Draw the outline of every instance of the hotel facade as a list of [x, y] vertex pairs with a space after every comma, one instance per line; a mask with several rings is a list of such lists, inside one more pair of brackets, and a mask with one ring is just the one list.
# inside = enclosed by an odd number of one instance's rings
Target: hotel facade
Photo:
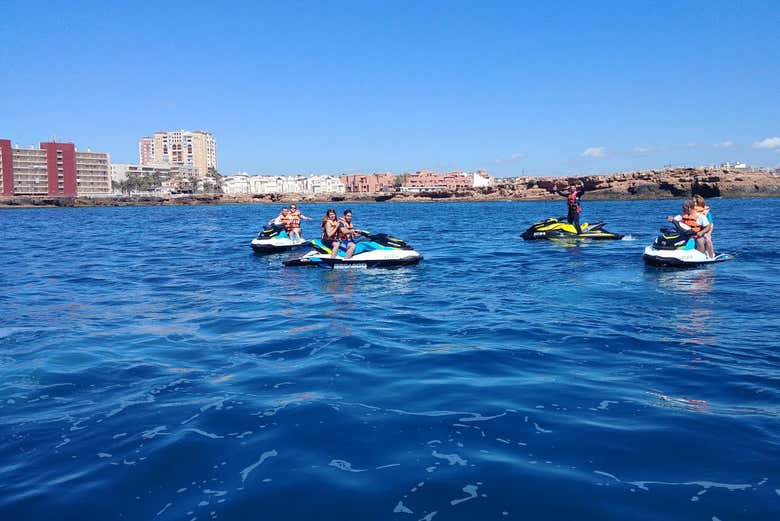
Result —
[[142, 137], [139, 142], [139, 160], [141, 165], [148, 165], [152, 163], [165, 163], [195, 168], [201, 178], [217, 170], [217, 160], [216, 141], [211, 133], [204, 131], [192, 131], [180, 130], [178, 131], [169, 131], [155, 132], [153, 137]]
[[38, 149], [13, 147], [10, 140], [0, 138], [0, 193], [4, 196], [67, 196], [111, 194], [110, 154], [89, 151], [85, 152], [77, 151], [73, 143], [41, 142]]

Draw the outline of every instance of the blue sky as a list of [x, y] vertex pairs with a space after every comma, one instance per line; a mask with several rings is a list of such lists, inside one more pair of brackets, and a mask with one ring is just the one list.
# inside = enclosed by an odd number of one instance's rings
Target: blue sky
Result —
[[630, 2], [431, 2], [216, 2], [130, 3], [115, 7], [106, 2], [22, 2], [4, 1], [0, 27], [0, 135], [25, 147], [53, 137], [75, 142], [79, 148], [110, 152], [114, 162], [137, 162], [137, 138], [161, 129], [211, 130], [217, 139], [219, 171], [278, 174], [471, 169], [484, 168], [499, 176], [580, 174], [741, 160], [757, 165], [780, 167], [780, 10], [774, 1]]

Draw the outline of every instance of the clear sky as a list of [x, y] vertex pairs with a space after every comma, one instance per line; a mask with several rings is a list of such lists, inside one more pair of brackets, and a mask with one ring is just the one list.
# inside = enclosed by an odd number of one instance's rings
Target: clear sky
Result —
[[26, 147], [53, 138], [111, 154], [113, 162], [138, 162], [138, 139], [157, 130], [210, 130], [217, 138], [219, 171], [276, 174], [473, 169], [484, 168], [498, 176], [579, 174], [659, 167], [669, 164], [708, 164], [739, 160], [762, 166], [780, 166], [780, 6], [777, 1], [667, 1], [561, 2], [419, 1], [135, 2], [115, 7], [109, 2], [37, 2], [5, 0], [0, 11], [0, 136]]

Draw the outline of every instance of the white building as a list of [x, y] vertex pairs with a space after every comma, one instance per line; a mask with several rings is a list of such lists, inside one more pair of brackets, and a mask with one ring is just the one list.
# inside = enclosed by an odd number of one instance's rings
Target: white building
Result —
[[345, 186], [339, 177], [333, 176], [251, 176], [245, 173], [223, 177], [222, 188], [223, 192], [227, 194], [345, 194]]
[[473, 187], [477, 188], [488, 187], [494, 185], [494, 177], [486, 171], [480, 170], [472, 173], [473, 183]]

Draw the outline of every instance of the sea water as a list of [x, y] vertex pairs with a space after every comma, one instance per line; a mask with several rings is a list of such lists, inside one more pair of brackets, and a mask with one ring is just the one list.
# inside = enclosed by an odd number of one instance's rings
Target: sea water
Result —
[[276, 215], [280, 205], [7, 210], [0, 214], [0, 518], [33, 520], [456, 519], [664, 519], [719, 520], [780, 518], [780, 390], [779, 319], [780, 229], [776, 225], [778, 199], [711, 200], [716, 251], [736, 254], [733, 261], [690, 271], [644, 267], [641, 253], [682, 201], [600, 202], [583, 200], [583, 220], [606, 220], [605, 229], [627, 235], [629, 240], [579, 243], [524, 242], [519, 235], [536, 220], [565, 213], [565, 202], [303, 204], [305, 237], [315, 237], [326, 208], [353, 209], [356, 227], [404, 238], [426, 257], [420, 265], [395, 269], [336, 270], [282, 267], [282, 261], [297, 253], [256, 256], [248, 245], [263, 223]]

